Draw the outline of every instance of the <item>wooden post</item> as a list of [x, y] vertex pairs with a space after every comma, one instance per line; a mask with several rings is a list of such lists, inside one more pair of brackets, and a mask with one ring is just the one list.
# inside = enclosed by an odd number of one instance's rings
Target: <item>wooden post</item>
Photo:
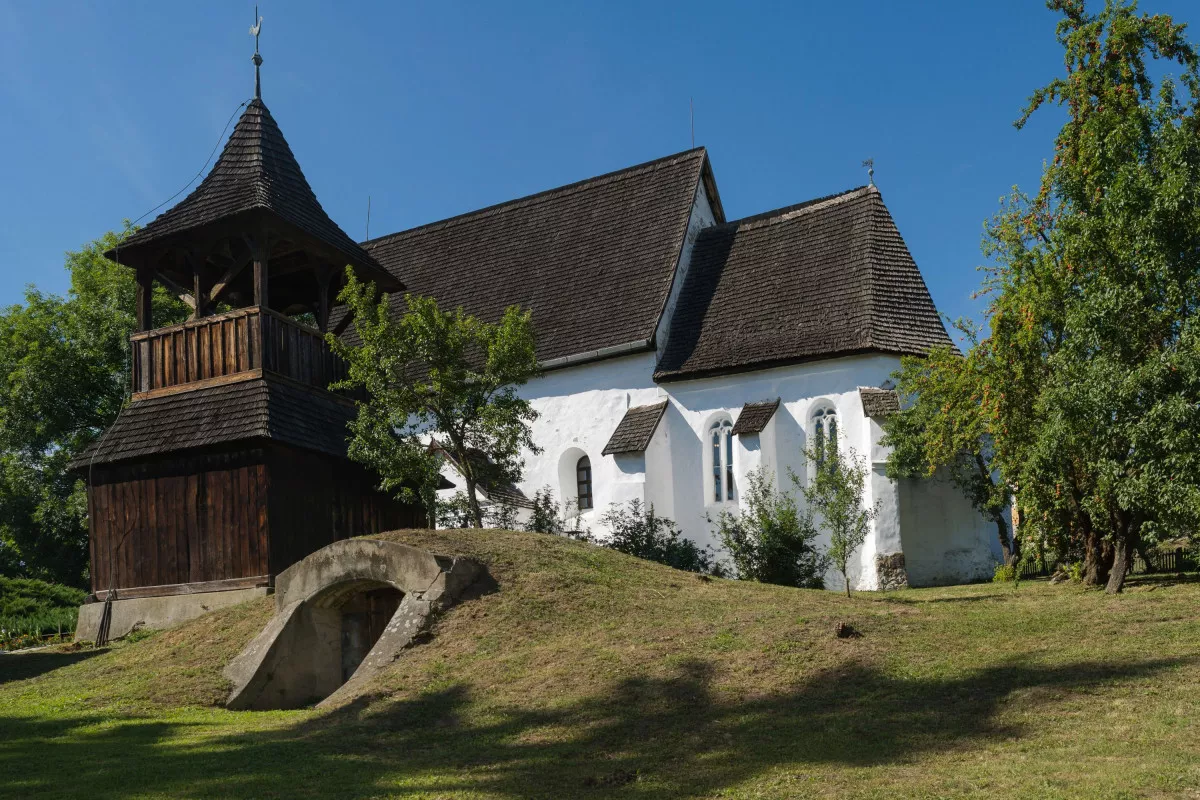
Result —
[[199, 265], [193, 261], [193, 297], [195, 301], [192, 317], [193, 321], [203, 316], [203, 311], [205, 304], [205, 298], [202, 285], [201, 271]]
[[268, 268], [268, 244], [266, 231], [264, 230], [256, 236], [252, 246], [253, 252], [254, 303], [258, 306], [268, 307], [269, 303]]
[[320, 331], [324, 333], [328, 330], [329, 310], [329, 293], [333, 268], [323, 266], [315, 268], [315, 275], [318, 286], [317, 324]]
[[145, 266], [137, 268], [137, 281], [136, 306], [137, 328], [138, 332], [150, 330], [153, 323], [152, 314], [153, 276], [151, 269]]

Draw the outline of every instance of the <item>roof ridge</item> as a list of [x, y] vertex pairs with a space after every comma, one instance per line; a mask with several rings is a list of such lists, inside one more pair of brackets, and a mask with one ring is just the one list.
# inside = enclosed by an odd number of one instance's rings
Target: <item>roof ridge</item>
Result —
[[752, 229], [790, 220], [819, 210], [873, 194], [878, 194], [878, 188], [869, 185], [865, 185], [756, 214], [727, 222], [723, 225], [712, 226], [716, 228]]
[[575, 193], [586, 188], [603, 185], [627, 178], [637, 176], [661, 167], [680, 163], [700, 156], [702, 164], [707, 149], [701, 146], [574, 182], [498, 203], [478, 209], [402, 230], [360, 242], [360, 246], [367, 248], [391, 240], [444, 227], [449, 227], [471, 220], [513, 210], [526, 208], [547, 200]]

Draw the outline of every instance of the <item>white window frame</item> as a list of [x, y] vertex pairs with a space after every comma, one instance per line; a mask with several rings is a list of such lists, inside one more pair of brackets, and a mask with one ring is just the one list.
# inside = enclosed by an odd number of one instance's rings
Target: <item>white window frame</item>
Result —
[[709, 420], [704, 430], [705, 464], [705, 489], [706, 505], [714, 505], [737, 502], [738, 497], [734, 467], [733, 426], [732, 418], [727, 414], [720, 414]]
[[809, 427], [808, 434], [811, 448], [818, 449], [818, 458], [812, 466], [813, 471], [821, 466], [822, 461], [823, 445], [832, 427], [832, 435], [839, 451], [841, 450], [841, 438], [843, 434], [840, 414], [832, 402], [824, 400], [816, 402], [809, 413]]

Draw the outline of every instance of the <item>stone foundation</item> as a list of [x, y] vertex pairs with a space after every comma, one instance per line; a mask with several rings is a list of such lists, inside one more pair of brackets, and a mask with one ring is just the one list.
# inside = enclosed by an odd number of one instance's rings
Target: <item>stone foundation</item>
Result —
[[875, 563], [878, 582], [878, 590], [885, 591], [908, 588], [908, 580], [905, 565], [905, 556], [902, 552], [887, 554], [876, 554]]
[[[137, 628], [162, 629], [175, 627], [210, 611], [244, 602], [267, 594], [268, 588], [264, 587], [153, 597], [118, 599], [113, 601], [109, 633], [109, 639], [121, 638]], [[104, 607], [104, 602], [93, 602], [80, 606], [75, 641], [95, 641]]]

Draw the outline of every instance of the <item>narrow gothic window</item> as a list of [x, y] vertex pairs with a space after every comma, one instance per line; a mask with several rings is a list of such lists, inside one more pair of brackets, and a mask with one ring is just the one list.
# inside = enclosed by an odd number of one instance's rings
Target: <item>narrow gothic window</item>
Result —
[[712, 460], [712, 478], [710, 496], [714, 502], [731, 501], [735, 500], [735, 490], [733, 466], [732, 422], [727, 419], [715, 421], [710, 427], [711, 456]]
[[592, 485], [592, 472], [589, 458], [585, 455], [579, 459], [576, 466], [577, 480], [578, 511], [583, 511], [593, 508]]
[[837, 418], [835, 409], [824, 407], [813, 413], [813, 443], [817, 458], [817, 467], [824, 466], [827, 456], [827, 449], [832, 448], [836, 453], [837, 445]]

